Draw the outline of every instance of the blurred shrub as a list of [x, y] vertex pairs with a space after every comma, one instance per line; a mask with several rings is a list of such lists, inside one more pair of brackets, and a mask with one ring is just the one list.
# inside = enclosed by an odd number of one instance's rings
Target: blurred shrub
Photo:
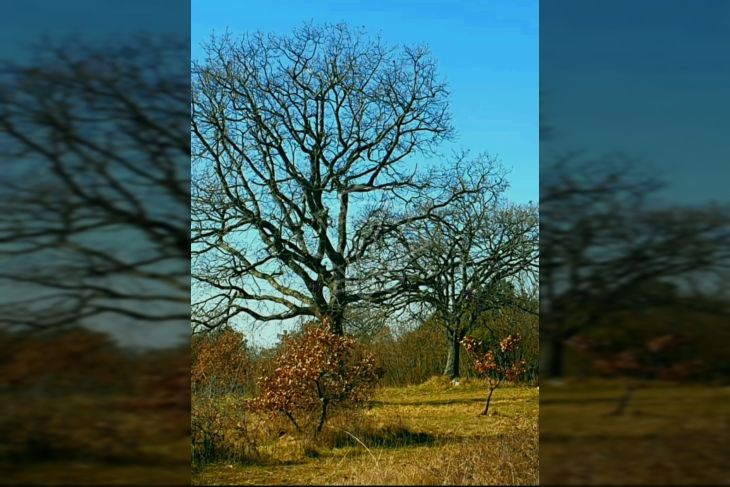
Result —
[[130, 362], [116, 346], [109, 335], [84, 328], [78, 327], [40, 334], [9, 334], [13, 347], [4, 358], [2, 366], [3, 389], [15, 391], [33, 389], [45, 394], [83, 391], [106, 392], [123, 389], [131, 384], [129, 375], [119, 372], [130, 367]]
[[43, 461], [78, 460], [88, 463], [102, 463], [111, 462], [145, 465], [163, 462], [175, 462], [180, 465], [189, 458], [190, 417], [189, 352], [188, 346], [168, 349], [122, 350], [108, 335], [80, 327], [54, 330], [50, 332], [1, 332], [14, 347], [3, 347], [6, 354], [0, 360], [1, 392], [4, 408], [0, 423], [0, 435], [4, 439], [0, 448], [0, 463], [4, 465], [32, 465]]

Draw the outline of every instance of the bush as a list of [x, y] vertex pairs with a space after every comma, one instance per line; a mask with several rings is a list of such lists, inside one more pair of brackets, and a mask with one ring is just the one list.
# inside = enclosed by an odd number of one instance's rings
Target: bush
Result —
[[[377, 333], [367, 337], [362, 341], [365, 348], [375, 355], [377, 364], [384, 368], [384, 374], [380, 381], [380, 385], [395, 387], [420, 384], [432, 377], [443, 374], [450, 345], [443, 327], [435, 319], [427, 319], [422, 323], [410, 329], [396, 333], [386, 327], [379, 329]], [[519, 334], [521, 338], [521, 358], [527, 362], [526, 370], [521, 379], [537, 386], [539, 364], [538, 335], [538, 320], [536, 316], [506, 307], [498, 312], [487, 312], [480, 316], [472, 335], [475, 339], [489, 342], [496, 336], [506, 336], [510, 334]], [[461, 366], [462, 378], [478, 377], [482, 376], [474, 368], [474, 359], [467, 354], [463, 354]]]
[[681, 333], [653, 336], [638, 346], [634, 344], [628, 345], [606, 341], [599, 342], [586, 336], [575, 336], [567, 343], [574, 348], [592, 357], [595, 370], [603, 377], [622, 377], [627, 379], [626, 388], [613, 411], [608, 414], [617, 415], [623, 414], [635, 392], [646, 380], [661, 380], [680, 381], [694, 378], [702, 372], [702, 361], [687, 356], [689, 339]]
[[354, 338], [334, 334], [325, 323], [321, 327], [311, 323], [299, 334], [285, 336], [274, 360], [275, 369], [273, 374], [262, 376], [257, 383], [258, 396], [249, 402], [250, 407], [255, 410], [284, 414], [298, 431], [302, 431], [301, 419], [318, 411], [318, 417], [315, 435], [321, 431], [331, 407], [360, 405], [369, 398], [378, 376], [374, 356], [363, 352], [357, 347]]
[[244, 335], [230, 327], [226, 327], [203, 335], [194, 335], [191, 344], [192, 363], [190, 372], [193, 391], [197, 393], [219, 394], [227, 392], [240, 391], [247, 389], [251, 366], [251, 360]]
[[250, 419], [245, 408], [241, 404], [230, 398], [208, 398], [196, 397], [192, 403], [191, 414], [192, 444], [192, 464], [198, 465], [215, 461], [234, 461], [241, 462], [257, 458], [259, 438], [250, 423]]
[[488, 379], [489, 391], [482, 415], [487, 415], [492, 395], [505, 379], [513, 383], [521, 378], [527, 370], [527, 362], [522, 358], [521, 351], [522, 338], [518, 335], [510, 335], [498, 341], [498, 346], [487, 347], [469, 335], [462, 340], [462, 344], [474, 361], [474, 370]]
[[123, 390], [128, 386], [129, 381], [126, 374], [119, 374], [120, 370], [128, 369], [130, 365], [109, 335], [81, 327], [74, 327], [43, 334], [27, 335], [11, 335], [15, 347], [11, 352], [10, 357], [4, 357], [4, 362], [1, 372], [3, 385], [2, 389], [17, 391], [33, 389], [49, 394], [64, 394], [70, 392], [109, 392]]
[[443, 330], [431, 322], [427, 322], [415, 328], [396, 335], [389, 329], [384, 329], [364, 343], [365, 348], [370, 351], [376, 358], [376, 362], [384, 371], [380, 383], [385, 386], [398, 386], [419, 384], [431, 377], [442, 373], [445, 365], [448, 349], [448, 345]]

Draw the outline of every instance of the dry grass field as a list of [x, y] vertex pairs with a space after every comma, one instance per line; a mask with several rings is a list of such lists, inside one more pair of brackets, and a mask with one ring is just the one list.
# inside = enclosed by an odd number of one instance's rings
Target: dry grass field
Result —
[[619, 416], [609, 415], [622, 393], [621, 382], [592, 380], [565, 384], [560, 387], [545, 384], [541, 390], [540, 413], [541, 481], [551, 485], [730, 485], [728, 470], [730, 406], [730, 390], [726, 387], [681, 386], [664, 383], [654, 383], [637, 391], [624, 414]]
[[[506, 385], [495, 391], [489, 417], [480, 416], [487, 387], [482, 381], [468, 380], [456, 386], [441, 378], [435, 378], [416, 386], [378, 389], [369, 409], [362, 412], [345, 412], [333, 417], [317, 441], [306, 435], [294, 436], [283, 425], [260, 418], [254, 429], [269, 429], [269, 434], [261, 436], [255, 454], [229, 461], [204, 462], [193, 466], [193, 483], [199, 485], [297, 485], [316, 484], [427, 485], [440, 484], [463, 485], [529, 485], [538, 483], [538, 388]], [[235, 404], [243, 399], [229, 396], [223, 400]], [[278, 434], [270, 434], [271, 428], [281, 428]]]
[[189, 437], [184, 427], [189, 417], [186, 411], [177, 409], [137, 410], [129, 408], [129, 396], [103, 396], [93, 393], [79, 394], [50, 399], [45, 394], [38, 398], [9, 396], [1, 398], [6, 405], [0, 425], [3, 439], [0, 449], [0, 484], [28, 485], [180, 485], [188, 483], [190, 479], [189, 456], [190, 452]]

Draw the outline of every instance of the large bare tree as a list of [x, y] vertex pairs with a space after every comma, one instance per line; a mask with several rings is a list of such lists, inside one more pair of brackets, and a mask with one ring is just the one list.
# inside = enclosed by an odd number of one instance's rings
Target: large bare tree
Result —
[[0, 189], [0, 280], [3, 291], [0, 309], [3, 323], [43, 329], [107, 319], [111, 314], [142, 323], [188, 323], [189, 315], [189, 110], [189, 83], [186, 78], [187, 64], [179, 61], [189, 52], [186, 43], [142, 35], [115, 46], [93, 46], [71, 42], [40, 46], [36, 58], [23, 64], [5, 65], [0, 80], [0, 156], [5, 162]]
[[[451, 133], [446, 86], [438, 79], [435, 64], [425, 48], [393, 48], [343, 25], [306, 25], [287, 36], [255, 34], [236, 38], [230, 35], [212, 38], [205, 46], [206, 58], [193, 64], [192, 132], [193, 136], [193, 324], [211, 329], [241, 314], [263, 322], [305, 316], [327, 319], [336, 333], [342, 333], [344, 311], [355, 302], [380, 303], [403, 290], [404, 282], [381, 280], [377, 273], [360, 274], [352, 271], [371, 248], [408, 223], [428, 219], [468, 191], [449, 191], [437, 173], [415, 169], [414, 156], [430, 156]], [[384, 214], [399, 216], [385, 219]]]
[[471, 161], [469, 166], [456, 165], [451, 176], [450, 186], [454, 192], [469, 191], [448, 207], [438, 211], [436, 218], [411, 222], [372, 251], [373, 267], [388, 270], [379, 272], [390, 279], [399, 279], [408, 284], [402, 292], [386, 303], [394, 308], [411, 307], [416, 313], [429, 316], [443, 327], [450, 346], [444, 374], [454, 378], [459, 377], [461, 340], [481, 322], [480, 317], [484, 312], [525, 305], [537, 287], [538, 243], [538, 216], [536, 206], [511, 204], [505, 200], [506, 179], [495, 159], [483, 156]]

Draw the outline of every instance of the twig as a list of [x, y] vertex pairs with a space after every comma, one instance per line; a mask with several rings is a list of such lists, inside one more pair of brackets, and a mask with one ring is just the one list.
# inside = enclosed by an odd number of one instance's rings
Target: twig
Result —
[[354, 439], [361, 445], [364, 447], [379, 468], [379, 463], [378, 459], [374, 456], [370, 449], [359, 439], [354, 435], [346, 430], [342, 429], [340, 430], [344, 432]]

